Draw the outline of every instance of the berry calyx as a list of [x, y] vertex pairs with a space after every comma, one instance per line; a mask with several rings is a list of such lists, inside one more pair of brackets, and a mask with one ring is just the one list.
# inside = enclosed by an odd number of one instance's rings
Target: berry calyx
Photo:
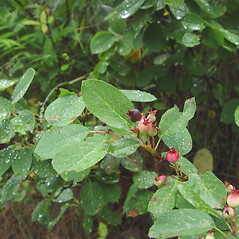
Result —
[[234, 217], [234, 212], [233, 208], [232, 208], [227, 205], [224, 206], [225, 208], [222, 213], [222, 215], [225, 219], [229, 219], [233, 217]]
[[206, 236], [205, 239], [214, 239], [215, 238], [214, 235], [215, 230], [212, 230], [208, 231]]
[[228, 196], [227, 199], [227, 203], [230, 207], [235, 208], [239, 206], [239, 190], [236, 190], [236, 189], [234, 186], [231, 192]]
[[152, 128], [152, 124], [149, 120], [149, 119], [142, 118], [139, 122], [138, 125], [139, 130], [142, 132], [147, 132], [151, 130]]
[[157, 110], [154, 110], [153, 112], [152, 107], [151, 110], [147, 113], [149, 113], [147, 117], [147, 119], [149, 119], [151, 123], [155, 122], [156, 120], [156, 116], [155, 115], [157, 112]]
[[229, 183], [231, 182], [225, 181], [224, 180], [224, 184], [226, 188], [227, 193], [229, 193], [233, 190], [233, 186]]
[[168, 151], [166, 155], [166, 158], [169, 162], [173, 163], [177, 162], [179, 158], [179, 154], [174, 147], [171, 147], [169, 151]]
[[133, 122], [137, 122], [137, 121], [141, 120], [142, 116], [140, 111], [137, 109], [132, 109], [134, 110], [130, 110], [125, 114], [127, 114], [129, 119]]

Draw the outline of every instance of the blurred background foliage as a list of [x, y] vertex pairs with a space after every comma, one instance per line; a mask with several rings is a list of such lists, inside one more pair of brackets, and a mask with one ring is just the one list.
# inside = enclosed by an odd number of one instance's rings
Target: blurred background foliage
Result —
[[[189, 159], [197, 161], [197, 165], [205, 165], [205, 160], [221, 180], [228, 180], [239, 186], [238, 147], [238, 127], [234, 122], [234, 112], [239, 103], [238, 64], [239, 29], [239, 0], [137, 0], [56, 0], [39, 1], [25, 0], [0, 0], [1, 7], [0, 22], [0, 79], [18, 80], [29, 67], [36, 69], [36, 75], [26, 98], [33, 111], [37, 114], [43, 102], [49, 104], [59, 93], [58, 89], [61, 85], [72, 91], [79, 92], [82, 79], [95, 78], [103, 80], [112, 84], [121, 89], [138, 89], [150, 92], [159, 99], [152, 104], [145, 103], [136, 105], [139, 109], [145, 112], [152, 108], [158, 110], [158, 119], [165, 110], [174, 104], [183, 105], [184, 100], [195, 95], [197, 104], [197, 114], [190, 124], [189, 129], [193, 139], [193, 151], [188, 155]], [[14, 88], [10, 88], [0, 94], [9, 98]], [[11, 214], [15, 216], [18, 223], [17, 215], [13, 205]]]

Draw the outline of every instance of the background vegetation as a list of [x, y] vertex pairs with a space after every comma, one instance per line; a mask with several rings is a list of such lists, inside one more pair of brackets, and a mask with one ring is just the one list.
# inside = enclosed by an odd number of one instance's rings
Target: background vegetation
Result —
[[[188, 127], [193, 139], [193, 149], [187, 157], [192, 160], [196, 160], [202, 171], [207, 161], [206, 168], [212, 170], [222, 180], [230, 180], [234, 185], [239, 186], [238, 149], [238, 128], [234, 122], [234, 112], [239, 103], [238, 66], [239, 25], [239, 0], [220, 1], [207, 0], [152, 0], [144, 1], [86, 0], [76, 1], [72, 0], [44, 1], [16, 0], [2, 0], [0, 19], [0, 79], [9, 79], [14, 84], [30, 66], [35, 69], [36, 75], [25, 97], [32, 112], [41, 116], [46, 108], [60, 93], [59, 88], [63, 87], [75, 92], [80, 92], [81, 80], [89, 78], [101, 79], [121, 89], [137, 89], [150, 92], [160, 100], [152, 103], [138, 103], [137, 108], [146, 113], [151, 108], [158, 110], [159, 117], [174, 104], [182, 106], [186, 98], [196, 97], [197, 113]], [[68, 209], [51, 233], [47, 229], [31, 222], [31, 214], [34, 207], [41, 198], [41, 194], [26, 183], [25, 195], [14, 201], [2, 206], [0, 221], [0, 234], [7, 238], [48, 238], [80, 238], [83, 234], [81, 213], [73, 208]], [[133, 218], [124, 218], [122, 224], [116, 228], [109, 229], [111, 238], [118, 233], [121, 238], [129, 238], [132, 232], [134, 238], [143, 238], [147, 232], [147, 224], [143, 233], [141, 230], [145, 221], [144, 216]], [[123, 172], [125, 178], [122, 182], [126, 192], [132, 179], [132, 172]], [[3, 91], [4, 86], [0, 86], [1, 97], [10, 98], [14, 88], [11, 87]], [[99, 238], [97, 218], [95, 218], [96, 225], [90, 238]], [[146, 168], [154, 167], [147, 162], [148, 154], [143, 154]], [[3, 185], [10, 174], [5, 174], [2, 180]], [[9, 144], [0, 144], [1, 150]], [[56, 211], [58, 215], [59, 209], [56, 205]], [[14, 138], [11, 143], [20, 139]]]

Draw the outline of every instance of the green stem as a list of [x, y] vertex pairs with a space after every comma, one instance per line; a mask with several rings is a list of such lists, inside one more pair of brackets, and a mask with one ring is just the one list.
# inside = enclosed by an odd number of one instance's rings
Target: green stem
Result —
[[215, 226], [213, 227], [218, 231], [224, 236], [227, 238], [228, 237], [225, 233]]
[[53, 190], [51, 194], [47, 199], [46, 203], [44, 207], [44, 212], [46, 212], [47, 208], [48, 208], [51, 201], [53, 199], [56, 192], [60, 186], [61, 185], [57, 185]]
[[158, 147], [161, 140], [162, 139], [159, 139], [155, 147], [155, 151], [156, 151]]

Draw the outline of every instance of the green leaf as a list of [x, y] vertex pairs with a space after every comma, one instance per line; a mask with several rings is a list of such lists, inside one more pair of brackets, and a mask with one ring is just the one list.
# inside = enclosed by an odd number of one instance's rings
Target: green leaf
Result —
[[133, 46], [134, 38], [134, 32], [133, 32], [129, 30], [130, 31], [127, 31], [123, 37], [119, 42], [118, 44], [118, 48], [117, 50], [119, 54], [119, 55], [124, 56], [128, 55], [131, 51]]
[[109, 23], [109, 31], [110, 31], [117, 34], [122, 35], [123, 35], [126, 28], [126, 20], [122, 19], [123, 18], [118, 18], [117, 15], [114, 14], [108, 21]]
[[224, 14], [226, 9], [226, 7], [224, 6], [216, 5], [212, 5], [211, 1], [210, 3], [206, 0], [194, 0], [203, 12], [207, 13], [211, 18], [217, 18]]
[[54, 226], [59, 220], [66, 210], [68, 208], [71, 206], [69, 203], [65, 203], [67, 204], [62, 205], [62, 208], [61, 206], [60, 212], [57, 217], [53, 220], [49, 222], [48, 226], [48, 230], [52, 230], [52, 229]]
[[177, 150], [180, 155], [184, 155], [191, 151], [192, 147], [192, 139], [190, 134], [187, 129], [187, 128], [183, 129], [182, 130], [182, 131], [171, 134], [163, 137], [162, 139], [163, 141], [169, 148], [173, 146], [173, 147], [177, 149]]
[[205, 27], [203, 19], [198, 15], [196, 14], [188, 14], [186, 15], [185, 15], [181, 21], [182, 25], [183, 25], [184, 29], [192, 31], [197, 30], [203, 30]]
[[135, 200], [134, 201], [136, 202], [133, 202], [134, 208], [132, 208], [137, 210], [139, 214], [143, 214], [148, 212], [148, 205], [152, 197], [152, 196], [151, 192], [145, 191], [147, 190], [144, 190], [136, 192], [135, 196]]
[[180, 7], [184, 2], [184, 0], [175, 0], [177, 1], [173, 0], [164, 0], [164, 2], [168, 5], [172, 7]]
[[224, 104], [220, 117], [221, 121], [226, 124], [230, 124], [234, 123], [234, 117], [235, 111], [237, 108], [239, 104], [239, 99], [237, 98], [235, 98], [225, 103]]
[[199, 176], [198, 174], [194, 173], [190, 174], [189, 176], [188, 185], [192, 188], [194, 192], [198, 194], [203, 201], [213, 208], [222, 209], [224, 208], [222, 200], [222, 198], [226, 199], [227, 197], [226, 189], [222, 181], [221, 181], [211, 172], [206, 172], [206, 173]]
[[19, 133], [23, 135], [27, 133], [27, 131], [30, 131], [32, 133], [34, 129], [35, 120], [33, 115], [30, 111], [26, 110], [25, 110], [17, 113], [17, 117], [16, 115], [11, 121], [12, 124], [14, 128], [14, 131]]
[[120, 158], [122, 158], [132, 154], [137, 150], [140, 145], [140, 144], [136, 139], [132, 138], [124, 138], [111, 142], [108, 148], [108, 153], [115, 157]]
[[0, 98], [0, 122], [6, 118], [11, 115], [11, 113], [12, 105], [10, 101], [5, 98], [1, 97]]
[[50, 221], [50, 214], [49, 205], [46, 209], [45, 207], [46, 205], [46, 201], [44, 200], [40, 202], [39, 202], [36, 207], [35, 207], [33, 212], [32, 215], [32, 221], [35, 222], [33, 221], [38, 221], [40, 223], [44, 225], [48, 225]]
[[80, 182], [81, 181], [86, 177], [88, 176], [91, 170], [91, 168], [89, 168], [82, 171], [78, 172], [72, 171], [68, 172], [64, 172], [61, 174], [61, 178], [62, 177], [64, 181], [72, 181], [72, 180], [76, 182]]
[[238, 106], [235, 111], [234, 115], [235, 119], [235, 123], [236, 123], [238, 127], [239, 125], [239, 106]]
[[0, 150], [0, 179], [4, 173], [8, 170], [11, 165], [12, 153], [15, 150], [10, 147]]
[[144, 39], [143, 37], [145, 47], [149, 49], [150, 51], [155, 52], [161, 51], [166, 45], [166, 40], [163, 28], [162, 28], [161, 24], [153, 23], [148, 26], [144, 34]]
[[0, 144], [6, 143], [10, 141], [11, 139], [15, 134], [13, 126], [10, 120], [10, 119], [7, 118], [0, 122]]
[[120, 188], [118, 184], [101, 184], [101, 187], [104, 193], [105, 201], [108, 202], [117, 202], [120, 198], [121, 193]]
[[116, 214], [116, 213], [111, 211], [108, 207], [104, 207], [100, 212], [99, 214], [101, 217], [102, 218], [107, 221], [107, 223], [111, 225], [116, 226], [122, 223], [122, 219], [120, 215]]
[[181, 170], [182, 172], [187, 175], [191, 173], [197, 173], [197, 168], [187, 159], [183, 157], [181, 157], [180, 160], [179, 160], [175, 163], [179, 166], [180, 164]]
[[92, 232], [93, 226], [93, 221], [92, 217], [86, 214], [84, 214], [83, 225], [82, 225], [85, 231], [88, 235]]
[[156, 173], [152, 171], [153, 172], [149, 171], [143, 170], [134, 175], [133, 180], [134, 184], [140, 189], [145, 189], [150, 187], [154, 185], [155, 177], [159, 176], [156, 174], [158, 173]]
[[16, 86], [12, 96], [12, 103], [15, 103], [21, 99], [25, 94], [27, 90], [33, 79], [35, 72], [35, 70], [31, 68], [29, 68], [24, 74], [19, 81]]
[[143, 166], [143, 159], [141, 155], [136, 151], [135, 153], [126, 157], [120, 159], [122, 160], [120, 161], [122, 166], [128, 170], [132, 172], [138, 172], [142, 170]]
[[106, 51], [112, 47], [113, 45], [118, 39], [113, 33], [106, 31], [100, 31], [102, 32], [97, 32], [93, 38], [92, 38], [90, 43], [90, 47], [92, 54], [98, 54]]
[[79, 172], [84, 170], [92, 166], [97, 163], [105, 156], [106, 152], [103, 148], [102, 144], [107, 140], [106, 138], [101, 135], [95, 135], [94, 137], [90, 138], [85, 141], [80, 142], [75, 140], [69, 141], [60, 148], [59, 149], [54, 156], [52, 161], [53, 167], [59, 174], [65, 171], [70, 171], [75, 170], [73, 171]]
[[92, 216], [97, 214], [103, 208], [104, 204], [104, 193], [99, 183], [95, 182], [86, 182], [81, 189], [80, 196], [81, 205], [85, 213]]
[[114, 172], [111, 174], [110, 175], [106, 174], [102, 168], [98, 168], [95, 172], [95, 177], [98, 181], [103, 182], [103, 183], [108, 185], [109, 184], [114, 184], [119, 182], [119, 174], [116, 172]]
[[172, 108], [166, 111], [162, 116], [159, 125], [160, 130], [159, 131], [159, 137], [161, 138], [167, 135], [173, 134], [182, 130], [184, 130], [187, 125], [189, 120], [194, 116], [196, 108], [195, 98], [192, 98], [185, 101], [183, 112], [181, 113], [176, 105]]
[[149, 237], [158, 238], [167, 238], [176, 236], [180, 235], [181, 236], [189, 236], [201, 234], [208, 231], [214, 227], [214, 222], [212, 218], [208, 215], [200, 210], [194, 209], [177, 209], [175, 210], [169, 211], [162, 214], [160, 216], [156, 221], [149, 231]]
[[181, 43], [187, 47], [193, 47], [200, 44], [200, 36], [190, 32], [188, 32], [184, 34], [182, 39]]
[[113, 127], [116, 132], [128, 135], [131, 134], [130, 129], [133, 123], [128, 119], [126, 114], [128, 110], [134, 109], [134, 107], [130, 100], [121, 92], [117, 89], [111, 85], [105, 82], [97, 80], [87, 80], [82, 82], [82, 90], [81, 90], [84, 102], [85, 102], [87, 109], [102, 121], [111, 127]]
[[117, 13], [118, 17], [123, 18], [127, 18], [135, 13], [143, 4], [145, 0], [125, 0], [118, 6], [117, 11]]
[[56, 172], [53, 168], [51, 162], [51, 160], [41, 161], [37, 160], [34, 156], [33, 158], [32, 167], [33, 172], [39, 176], [41, 178], [47, 178], [51, 177], [58, 174]]
[[172, 13], [176, 18], [176, 19], [180, 20], [182, 18], [187, 14], [189, 13], [189, 9], [188, 7], [184, 2], [182, 5], [178, 7], [174, 7], [170, 6], [170, 10]]
[[52, 200], [52, 201], [60, 203], [63, 203], [68, 201], [72, 199], [74, 195], [73, 194], [72, 190], [69, 188], [67, 188], [62, 191], [63, 188], [61, 186], [57, 191], [54, 196], [56, 197], [56, 198]]
[[10, 179], [7, 181], [3, 187], [1, 194], [1, 203], [3, 203], [8, 200], [14, 199], [16, 195], [20, 186], [20, 184], [22, 180], [23, 179], [19, 176], [12, 175]]
[[219, 217], [221, 218], [221, 214], [219, 214], [205, 202], [202, 200], [198, 194], [194, 192], [192, 188], [186, 184], [181, 182], [177, 182], [177, 186], [180, 192], [185, 199], [196, 208], [206, 213], [210, 214], [214, 216]]
[[120, 163], [120, 159], [117, 158], [112, 156], [113, 155], [107, 154], [104, 158], [101, 163], [100, 168], [103, 169], [104, 173], [108, 175], [112, 174], [113, 173], [117, 170]]
[[160, 217], [163, 212], [173, 209], [175, 205], [175, 195], [177, 191], [178, 190], [176, 185], [175, 182], [171, 182], [169, 185], [162, 188], [159, 188], [153, 195], [148, 205], [148, 211], [152, 213], [154, 217]]
[[77, 124], [72, 124], [66, 126], [62, 128], [58, 128], [52, 131], [49, 131], [44, 134], [39, 141], [35, 149], [35, 153], [37, 154], [44, 159], [48, 159], [53, 158], [57, 150], [68, 142], [74, 140], [74, 141], [79, 142], [86, 138], [86, 137], [89, 132], [88, 128], [85, 127]]
[[25, 179], [27, 176], [32, 163], [32, 149], [30, 148], [22, 148], [24, 149], [14, 150], [11, 155], [12, 168], [16, 176], [18, 176], [22, 178], [20, 179]]
[[12, 86], [16, 83], [16, 81], [1, 79], [0, 80], [0, 91], [3, 91], [8, 88]]
[[143, 91], [137, 90], [120, 90], [121, 92], [127, 96], [130, 100], [130, 101], [139, 102], [151, 102], [157, 100], [157, 98], [151, 94]]
[[45, 112], [45, 117], [48, 122], [52, 125], [59, 127], [61, 127], [69, 124], [73, 121], [81, 114], [85, 107], [82, 97], [78, 97], [77, 95], [65, 95], [60, 97], [51, 103], [47, 108]]

